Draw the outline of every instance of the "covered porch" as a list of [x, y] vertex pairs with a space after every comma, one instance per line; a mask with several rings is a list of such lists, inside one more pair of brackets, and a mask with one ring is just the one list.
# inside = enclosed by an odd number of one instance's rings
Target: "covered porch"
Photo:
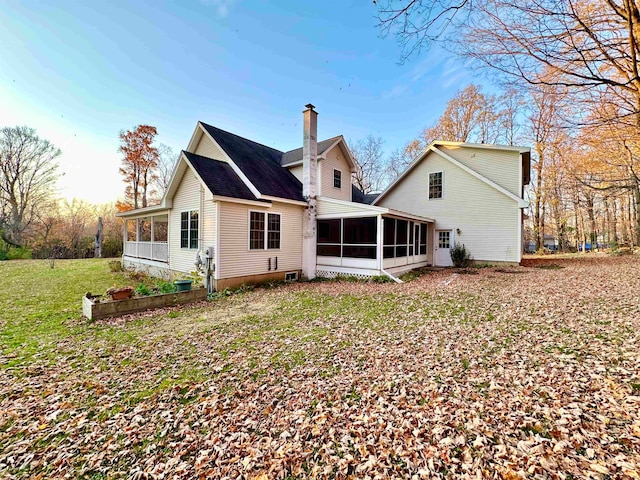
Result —
[[127, 212], [120, 214], [124, 222], [123, 260], [138, 263], [147, 263], [151, 265], [158, 263], [168, 266], [169, 258], [168, 238], [169, 232], [169, 214], [167, 209], [160, 210], [150, 207], [146, 209], [139, 209], [131, 213]]
[[433, 264], [433, 256], [429, 240], [433, 234], [433, 220], [385, 208], [321, 198], [318, 204], [316, 272], [318, 276], [333, 277], [337, 275], [351, 275], [361, 277], [385, 275], [394, 277], [412, 269]]

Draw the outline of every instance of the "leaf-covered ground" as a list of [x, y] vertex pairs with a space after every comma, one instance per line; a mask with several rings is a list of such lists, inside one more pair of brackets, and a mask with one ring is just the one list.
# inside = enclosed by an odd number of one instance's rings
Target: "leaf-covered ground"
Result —
[[290, 285], [238, 295], [192, 307], [88, 324], [79, 319], [66, 320], [64, 332], [39, 339], [37, 352], [22, 357], [19, 349], [12, 349], [0, 374], [0, 477], [7, 478], [431, 478], [640, 478], [640, 263], [636, 257], [590, 257], [529, 266], [433, 272], [401, 285], [334, 282]]

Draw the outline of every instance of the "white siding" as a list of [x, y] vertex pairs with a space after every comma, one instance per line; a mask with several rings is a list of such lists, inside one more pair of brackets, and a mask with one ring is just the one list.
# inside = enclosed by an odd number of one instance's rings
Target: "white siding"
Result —
[[[340, 146], [336, 146], [328, 152], [326, 158], [319, 161], [319, 195], [340, 200], [351, 201], [351, 173], [349, 164], [345, 158]], [[334, 169], [340, 170], [342, 174], [341, 189], [334, 187]]]
[[193, 153], [210, 158], [217, 160], [223, 161], [227, 161], [227, 157], [221, 148], [214, 142], [205, 134], [203, 133], [200, 140], [195, 148]]
[[372, 211], [367, 205], [355, 203], [351, 203], [347, 205], [344, 205], [328, 201], [324, 201], [322, 198], [318, 198], [317, 203], [317, 213], [319, 216], [326, 215], [360, 213], [370, 215], [375, 215], [378, 213]]
[[[278, 272], [300, 270], [302, 266], [302, 225], [303, 207], [294, 205], [274, 202], [271, 208], [260, 207], [228, 202], [219, 202], [219, 226], [220, 230], [219, 263], [216, 278], [229, 278], [273, 273], [273, 268], [270, 272], [267, 265], [271, 257], [272, 269], [275, 264], [275, 257], [278, 257]], [[281, 248], [277, 250], [249, 250], [248, 242], [249, 232], [249, 210], [281, 214]]]
[[[169, 215], [169, 265], [171, 270], [189, 273], [195, 270], [195, 260], [197, 249], [180, 248], [180, 228], [181, 212], [191, 210], [200, 210], [200, 200], [201, 184], [193, 173], [189, 167], [186, 171], [179, 185], [173, 200], [173, 205]], [[210, 229], [202, 214], [200, 214], [200, 237], [206, 229]]]
[[501, 186], [515, 195], [520, 196], [520, 186], [519, 169], [521, 160], [519, 153], [514, 151], [496, 150], [478, 148], [447, 146], [438, 146], [437, 148], [470, 168], [486, 178]]
[[201, 234], [204, 249], [210, 246], [215, 246], [216, 240], [216, 205], [212, 200], [208, 200], [205, 195], [201, 225], [202, 229]]
[[[435, 219], [434, 229], [453, 229], [453, 240], [465, 244], [475, 261], [497, 261], [516, 262], [520, 261], [520, 250], [519, 235], [521, 212], [516, 202], [434, 153], [430, 153], [413, 171], [382, 199], [378, 206], [383, 206]], [[443, 198], [428, 200], [428, 173], [437, 171], [443, 171]], [[429, 238], [430, 249], [434, 242]], [[461, 233], [457, 234], [455, 229], [460, 229]]]
[[300, 165], [293, 167], [289, 168], [289, 171], [301, 182], [302, 182], [302, 178], [303, 166], [301, 165]]

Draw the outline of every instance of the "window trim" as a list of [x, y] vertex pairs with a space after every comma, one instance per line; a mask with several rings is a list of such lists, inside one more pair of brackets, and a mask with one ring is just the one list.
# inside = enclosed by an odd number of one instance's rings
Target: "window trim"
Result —
[[[191, 209], [187, 210], [181, 210], [179, 220], [180, 218], [180, 250], [198, 250], [200, 247], [199, 243], [201, 230], [201, 217], [199, 209]], [[197, 246], [195, 247], [191, 247], [191, 212], [198, 212], [198, 225], [197, 236], [196, 240]], [[187, 214], [187, 246], [185, 247], [182, 246], [182, 234], [183, 230], [182, 225], [182, 216], [183, 212]]]
[[[282, 231], [283, 231], [282, 224], [282, 216], [281, 212], [274, 212], [262, 210], [249, 209], [247, 215], [247, 248], [248, 252], [278, 251], [282, 251], [282, 242], [283, 238]], [[264, 248], [251, 248], [251, 213], [258, 213], [264, 215]], [[280, 235], [279, 246], [278, 248], [268, 248], [268, 234], [269, 230], [268, 225], [268, 215], [277, 215], [279, 218], [279, 231]]]
[[[333, 169], [333, 188], [341, 190], [342, 188], [342, 172], [340, 169], [334, 168]], [[336, 172], [339, 173], [339, 176], [338, 181], [339, 179], [340, 186], [336, 186]]]
[[[442, 200], [444, 197], [444, 171], [441, 170], [439, 171], [428, 172], [427, 198], [429, 201], [432, 200]], [[440, 189], [441, 193], [440, 197], [431, 197], [431, 176], [437, 174], [440, 173], [441, 175], [441, 182]]]
[[[428, 224], [424, 222], [420, 222], [416, 220], [412, 220], [404, 218], [392, 217], [383, 217], [383, 232], [387, 227], [388, 223], [391, 219], [394, 223], [393, 232], [394, 230], [394, 238], [392, 244], [386, 243], [384, 237], [384, 232], [382, 238], [383, 246], [383, 260], [399, 258], [408, 258], [418, 256], [423, 256], [428, 255], [428, 241], [426, 237], [428, 237]], [[398, 243], [398, 229], [397, 222], [402, 221], [407, 222], [407, 239], [406, 243]], [[414, 235], [413, 242], [410, 242], [409, 224], [413, 221], [414, 229]], [[425, 244], [421, 243], [422, 239], [420, 233], [422, 229], [421, 225], [425, 225]], [[415, 233], [416, 226], [418, 226], [418, 234], [420, 237], [418, 240], [418, 252], [415, 251], [416, 242]], [[402, 248], [406, 248], [406, 255], [397, 255], [397, 251], [398, 247]], [[385, 248], [389, 248], [393, 249], [393, 256], [385, 256]], [[425, 253], [423, 254], [419, 253], [421, 245], [425, 245]], [[411, 245], [413, 248], [413, 253], [411, 256], [409, 253]]]
[[[331, 221], [336, 220], [340, 222], [340, 236], [339, 243], [332, 242], [322, 243], [318, 241], [319, 228], [317, 229], [316, 238], [316, 246], [340, 246], [340, 255], [337, 256], [333, 255], [317, 255], [317, 256], [337, 258], [345, 258], [367, 260], [375, 260], [378, 254], [377, 249], [377, 243], [345, 243], [345, 220], [369, 218], [378, 218], [374, 215], [362, 215], [364, 216], [352, 217], [326, 218], [320, 219], [317, 221]], [[374, 257], [362, 257], [344, 256], [344, 247], [352, 247], [375, 248]], [[375, 224], [376, 231], [376, 239], [378, 232], [378, 223], [376, 220]]]

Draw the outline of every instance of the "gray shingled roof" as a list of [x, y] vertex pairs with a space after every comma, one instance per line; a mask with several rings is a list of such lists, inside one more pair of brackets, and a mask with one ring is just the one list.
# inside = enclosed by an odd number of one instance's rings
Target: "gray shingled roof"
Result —
[[[286, 166], [294, 163], [302, 161], [303, 157], [303, 147], [297, 149], [289, 151], [283, 154], [280, 162], [282, 166]], [[339, 136], [338, 136], [318, 142], [317, 150], [317, 154], [321, 155], [332, 145], [341, 137]]]
[[214, 195], [251, 200], [258, 200], [251, 191], [235, 172], [227, 162], [220, 161], [183, 151], [184, 154], [197, 173]]
[[358, 188], [354, 185], [352, 185], [352, 201], [356, 203], [366, 204], [370, 205], [379, 195], [379, 193], [375, 193], [367, 194], [364, 193]]
[[239, 168], [242, 172], [261, 194], [292, 200], [304, 201], [302, 194], [302, 184], [289, 170], [281, 166], [281, 160], [285, 152], [283, 152], [200, 122], [207, 131]]

